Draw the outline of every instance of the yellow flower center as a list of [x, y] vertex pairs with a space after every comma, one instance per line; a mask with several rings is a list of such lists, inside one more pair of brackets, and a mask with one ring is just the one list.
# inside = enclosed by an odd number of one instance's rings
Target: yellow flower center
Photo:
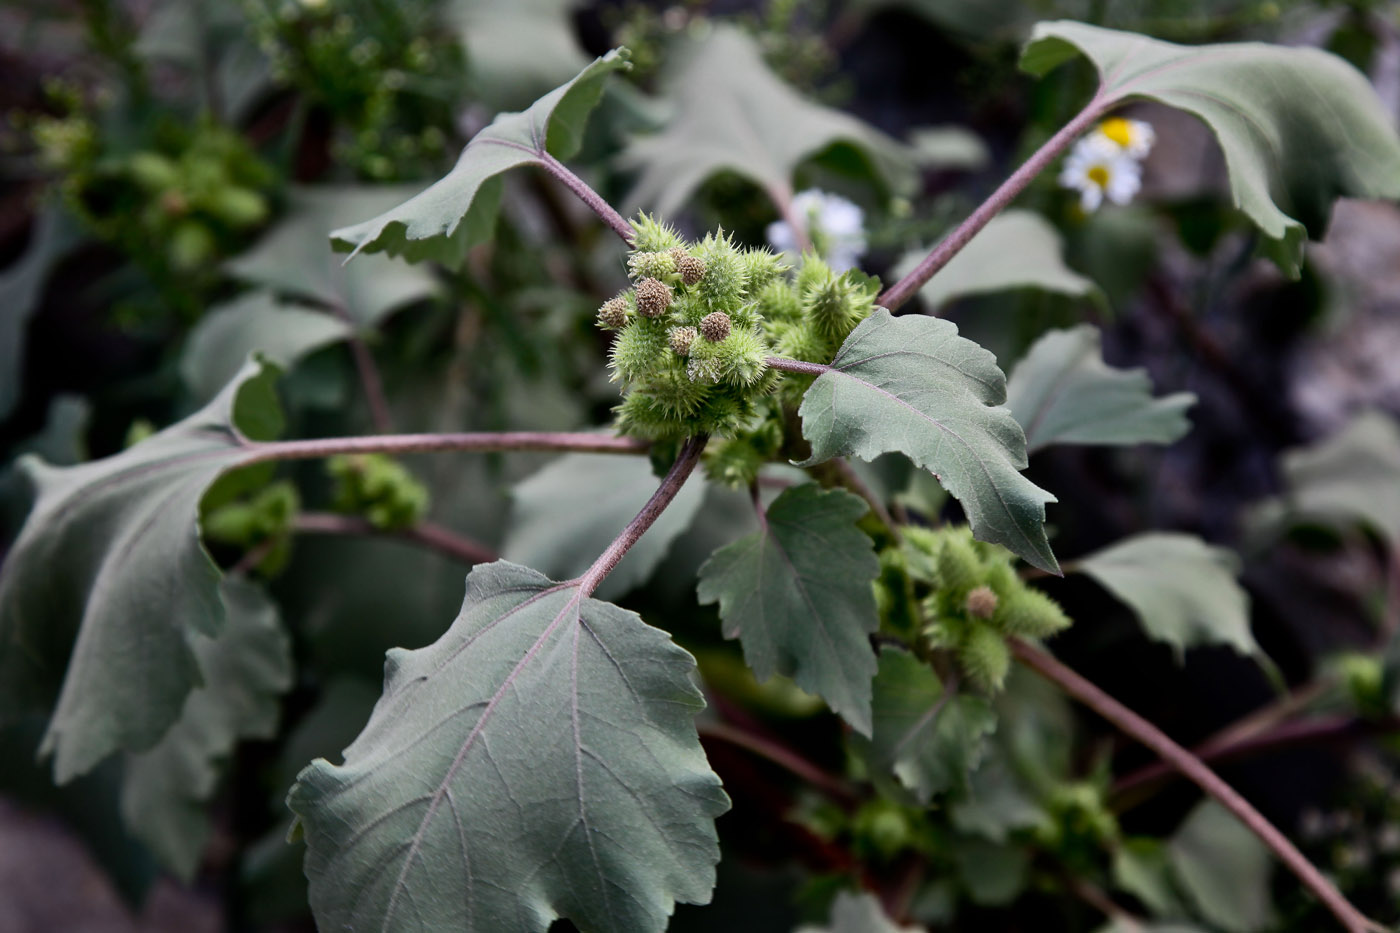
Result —
[[1109, 171], [1107, 167], [1103, 165], [1094, 165], [1088, 169], [1086, 174], [1089, 181], [1101, 188], [1106, 188], [1109, 182]]
[[1103, 135], [1124, 148], [1128, 147], [1132, 141], [1134, 133], [1131, 122], [1124, 118], [1109, 118], [1101, 124], [1100, 131]]

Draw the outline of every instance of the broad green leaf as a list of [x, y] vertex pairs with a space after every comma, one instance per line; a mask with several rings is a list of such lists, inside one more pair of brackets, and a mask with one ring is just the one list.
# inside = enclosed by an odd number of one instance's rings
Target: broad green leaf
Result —
[[716, 173], [731, 171], [758, 184], [779, 204], [791, 198], [792, 174], [800, 163], [839, 143], [856, 149], [888, 188], [908, 194], [915, 182], [912, 159], [902, 145], [852, 116], [808, 101], [769, 71], [755, 42], [733, 26], [716, 26], [702, 39], [687, 44], [670, 55], [664, 79], [675, 117], [661, 134], [636, 138], [621, 158], [624, 165], [641, 171], [626, 201], [629, 210], [643, 207], [667, 216], [679, 210], [695, 190]]
[[[500, 552], [506, 559], [535, 568], [554, 579], [572, 579], [582, 574], [642, 507], [657, 487], [648, 458], [607, 455], [569, 454], [556, 459], [515, 486], [509, 529]], [[689, 527], [704, 498], [704, 483], [687, 483], [644, 536], [596, 591], [599, 599], [616, 599], [645, 582], [667, 554], [673, 541]]]
[[872, 586], [880, 568], [871, 541], [855, 524], [869, 509], [863, 499], [842, 491], [824, 491], [811, 483], [787, 488], [766, 511], [759, 530], [715, 552], [700, 570], [698, 596], [702, 604], [718, 602], [726, 638], [740, 638], [746, 660], [760, 681], [782, 673], [806, 691], [820, 695], [861, 734], [871, 735], [871, 680], [878, 666], [868, 638], [880, 627]]
[[707, 902], [719, 855], [712, 821], [729, 805], [699, 746], [693, 719], [704, 704], [691, 679], [695, 661], [663, 633], [614, 605], [583, 597], [575, 585], [555, 584], [529, 568], [500, 561], [472, 569], [462, 612], [445, 635], [428, 648], [389, 652], [383, 697], [340, 767], [319, 759], [302, 772], [287, 801], [305, 832], [312, 907], [322, 929], [542, 931], [562, 916], [583, 929], [629, 933], [663, 930], [675, 902]]
[[454, 0], [446, 7], [446, 18], [461, 36], [473, 81], [475, 96], [497, 109], [518, 108], [529, 104], [534, 98], [565, 81], [587, 65], [588, 60], [575, 38], [571, 14], [578, 0]]
[[389, 210], [413, 195], [415, 189], [403, 186], [320, 186], [291, 188], [288, 215], [253, 247], [225, 264], [231, 276], [287, 294], [307, 298], [343, 309], [359, 328], [369, 329], [378, 325], [392, 311], [436, 293], [437, 287], [432, 271], [379, 256], [365, 256], [350, 264], [327, 247], [324, 238], [328, 231]]
[[952, 804], [949, 809], [952, 825], [961, 833], [980, 836], [995, 843], [1004, 843], [1012, 831], [1035, 827], [1048, 819], [1044, 809], [1022, 786], [1010, 769], [1003, 755], [994, 746], [988, 759], [982, 762], [977, 772], [977, 779], [969, 784], [966, 795]]
[[879, 308], [850, 334], [827, 370], [809, 388], [800, 407], [804, 435], [813, 447], [808, 464], [847, 454], [870, 460], [883, 453], [897, 450], [937, 476], [947, 491], [960, 501], [977, 538], [1005, 546], [1038, 568], [1058, 574], [1058, 565], [1044, 533], [1045, 503], [1057, 500], [1019, 473], [1026, 465], [1024, 433], [1005, 407], [1005, 380], [991, 353], [959, 335], [953, 323], [921, 316], [896, 317]]
[[978, 766], [983, 754], [985, 737], [996, 728], [996, 717], [986, 700], [976, 696], [948, 695], [931, 667], [906, 651], [886, 645], [879, 654], [879, 668], [873, 684], [873, 737], [867, 742], [859, 739], [857, 746], [864, 749], [872, 769], [891, 772], [925, 804], [940, 792], [966, 787], [968, 774]]
[[63, 677], [57, 704], [40, 752], [53, 754], [55, 777], [60, 783], [82, 773], [118, 749], [141, 752], [153, 746], [179, 716], [188, 693], [202, 680], [192, 645], [196, 636], [218, 637], [225, 616], [219, 593], [220, 573], [200, 543], [198, 521], [201, 498], [217, 477], [247, 457], [246, 438], [266, 439], [281, 429], [274, 393], [275, 367], [251, 362], [210, 405], [143, 442], [112, 457], [72, 467], [55, 468], [30, 457], [21, 462], [37, 488], [38, 498], [0, 573], [0, 709], [12, 714], [51, 703], [51, 684]]
[[1271, 927], [1274, 914], [1270, 888], [1270, 877], [1273, 867], [1272, 857], [1263, 843], [1231, 814], [1213, 800], [1207, 800], [1196, 807], [1168, 842], [1168, 855], [1178, 881], [1204, 917], [1214, 926], [1231, 933], [1250, 933]]
[[615, 49], [586, 66], [575, 78], [542, 97], [523, 112], [501, 114], [469, 142], [452, 171], [422, 193], [368, 221], [333, 231], [331, 237], [337, 250], [404, 255], [409, 261], [434, 260], [459, 266], [468, 248], [491, 237], [501, 196], [500, 173], [525, 165], [541, 165], [552, 159], [567, 159], [580, 149], [586, 117], [602, 95], [604, 79], [611, 73], [629, 67], [626, 49]]
[[353, 332], [350, 325], [328, 313], [282, 302], [269, 292], [259, 290], [210, 308], [190, 334], [180, 360], [181, 376], [196, 400], [203, 402], [213, 398], [240, 370], [251, 354], [258, 352], [280, 367], [290, 368], [301, 358], [323, 347], [348, 338]]
[[1184, 46], [1069, 21], [1038, 23], [1022, 55], [1022, 68], [1039, 76], [1080, 53], [1089, 58], [1103, 77], [1102, 101], [1109, 105], [1135, 98], [1150, 99], [1195, 115], [1210, 127], [1224, 154], [1235, 204], [1258, 228], [1266, 241], [1265, 251], [1287, 275], [1298, 276], [1305, 237], [1320, 238], [1337, 197], [1400, 198], [1400, 146], [1390, 116], [1366, 79], [1342, 59], [1320, 50], [1249, 43]]
[[842, 891], [837, 894], [832, 906], [828, 923], [825, 927], [806, 926], [799, 928], [795, 933], [922, 933], [923, 927], [906, 927], [897, 925], [889, 919], [877, 898], [867, 893], [854, 894], [848, 891]]
[[[1067, 267], [1062, 257], [1063, 247], [1059, 232], [1039, 215], [1030, 211], [1011, 210], [998, 215], [943, 268], [920, 289], [919, 293], [933, 312], [957, 300], [976, 295], [1020, 289], [1035, 289], [1076, 298], [1093, 298], [1101, 302], [1102, 298], [1094, 282]], [[928, 250], [920, 249], [907, 253], [899, 262], [894, 273], [896, 279], [904, 277], [926, 256]]]
[[1172, 882], [1166, 848], [1161, 840], [1150, 837], [1131, 837], [1123, 839], [1113, 853], [1111, 874], [1116, 887], [1135, 896], [1157, 916], [1178, 916], [1184, 911]]
[[1254, 654], [1260, 650], [1250, 630], [1248, 593], [1238, 584], [1239, 560], [1232, 550], [1212, 546], [1192, 535], [1173, 532], [1151, 532], [1137, 535], [1075, 561], [1074, 569], [1087, 574], [1133, 610], [1149, 637], [1173, 645], [1179, 660], [1187, 647], [1213, 643], [1229, 645], [1242, 654]]
[[223, 632], [216, 639], [196, 634], [191, 641], [204, 683], [192, 690], [177, 721], [152, 750], [127, 756], [121, 808], [125, 823], [177, 877], [188, 882], [196, 870], [209, 833], [206, 805], [214, 793], [223, 768], [240, 738], [273, 738], [277, 729], [280, 695], [292, 686], [293, 668], [290, 642], [280, 623], [276, 607], [259, 588], [238, 578], [226, 578], [221, 590], [227, 617]]
[[1041, 337], [1011, 371], [1007, 385], [1007, 406], [1025, 431], [1028, 452], [1053, 444], [1129, 445], [1143, 443], [1170, 444], [1186, 434], [1191, 426], [1184, 412], [1195, 402], [1195, 395], [1184, 392], [1158, 398], [1152, 397], [1150, 380], [1143, 369], [1121, 370], [1107, 365], [1102, 358], [1100, 330], [1088, 323], [1070, 329], [1049, 331]]
[[8, 417], [19, 397], [24, 364], [24, 339], [29, 318], [36, 309], [51, 267], [77, 239], [76, 232], [64, 215], [54, 208], [38, 213], [29, 245], [20, 258], [0, 272], [0, 420]]
[[1029, 873], [1030, 852], [1023, 845], [1002, 845], [982, 839], [957, 839], [954, 852], [959, 878], [974, 903], [984, 906], [997, 907], [1009, 905], [1025, 890]]
[[1280, 500], [1264, 504], [1264, 516], [1366, 525], [1383, 536], [1393, 549], [1400, 541], [1400, 428], [1393, 417], [1378, 410], [1360, 413], [1342, 429], [1313, 446], [1291, 450], [1281, 457], [1286, 489]]
[[920, 16], [940, 27], [968, 38], [984, 42], [993, 37], [1005, 38], [1020, 35], [1028, 14], [1027, 5], [1019, 0], [912, 0], [853, 0], [850, 7], [867, 15], [887, 7], [903, 9]]

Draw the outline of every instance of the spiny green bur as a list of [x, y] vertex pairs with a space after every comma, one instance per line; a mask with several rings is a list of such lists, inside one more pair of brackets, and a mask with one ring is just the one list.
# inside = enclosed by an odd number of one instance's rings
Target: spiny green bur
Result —
[[937, 528], [905, 527], [902, 556], [910, 578], [927, 593], [920, 603], [927, 623], [922, 635], [928, 647], [950, 650], [966, 677], [982, 690], [1000, 691], [1012, 660], [1006, 637], [1044, 638], [1064, 629], [1071, 623], [1054, 599], [1026, 585], [1013, 570], [1013, 555], [1004, 548], [975, 540], [967, 526]]
[[706, 454], [706, 470], [713, 479], [734, 486], [746, 485], [783, 447], [784, 404], [796, 404], [811, 380], [770, 371], [765, 360], [774, 354], [811, 362], [828, 363], [851, 330], [873, 311], [876, 285], [857, 273], [836, 274], [817, 257], [807, 256], [796, 273], [766, 249], [742, 249], [721, 231], [688, 243], [669, 226], [644, 214], [632, 223], [636, 238], [627, 265], [634, 286], [621, 297], [627, 310], [638, 308], [638, 288], [646, 290], [648, 308], [659, 283], [670, 290], [670, 303], [656, 316], [620, 312], [625, 306], [617, 299], [600, 313], [600, 327], [618, 332], [609, 357], [612, 379], [622, 385], [623, 401], [615, 410], [619, 432], [656, 441], [672, 441], [704, 433], [726, 440]]

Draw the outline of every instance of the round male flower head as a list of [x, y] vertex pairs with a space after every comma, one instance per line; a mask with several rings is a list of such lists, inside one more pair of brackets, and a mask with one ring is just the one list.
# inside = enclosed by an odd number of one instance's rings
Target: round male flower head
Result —
[[714, 343], [723, 342], [731, 333], [731, 320], [725, 312], [715, 311], [704, 317], [700, 323], [700, 334], [708, 341]]
[[1094, 212], [1106, 199], [1121, 205], [1129, 203], [1141, 186], [1141, 168], [1139, 162], [1112, 140], [1098, 133], [1094, 133], [1078, 141], [1067, 157], [1059, 178], [1060, 186], [1079, 191], [1080, 204], [1085, 212]]
[[673, 352], [682, 357], [688, 356], [693, 343], [697, 338], [698, 332], [695, 327], [684, 326], [672, 328], [668, 334], [669, 345]]
[[1113, 142], [1129, 155], [1140, 160], [1146, 157], [1155, 141], [1155, 132], [1151, 124], [1144, 121], [1118, 117], [1110, 117], [1102, 122], [1096, 130], [1097, 134]]
[[626, 324], [629, 307], [626, 298], [620, 295], [605, 302], [598, 311], [597, 320], [600, 327], [606, 330], [616, 330], [621, 328]]
[[697, 284], [705, 277], [706, 265], [704, 261], [698, 257], [683, 255], [676, 262], [676, 267], [683, 283], [687, 286], [692, 286]]
[[[841, 272], [857, 266], [866, 248], [862, 208], [847, 199], [815, 189], [808, 189], [795, 195], [791, 203], [791, 215], [807, 240], [835, 271]], [[776, 250], [795, 255], [800, 252], [798, 233], [787, 220], [771, 223], [766, 230], [767, 239]]]
[[673, 299], [672, 289], [664, 283], [654, 278], [644, 278], [637, 283], [635, 290], [638, 313], [647, 318], [656, 318], [665, 312], [671, 304]]

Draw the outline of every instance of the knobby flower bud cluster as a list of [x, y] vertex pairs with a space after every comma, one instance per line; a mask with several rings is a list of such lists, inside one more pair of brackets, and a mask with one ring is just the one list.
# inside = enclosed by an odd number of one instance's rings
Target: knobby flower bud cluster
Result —
[[840, 274], [812, 255], [795, 271], [768, 250], [740, 248], [722, 231], [688, 243], [670, 227], [644, 215], [634, 222], [635, 242], [627, 264], [632, 286], [600, 307], [596, 321], [602, 329], [617, 332], [610, 356], [612, 379], [622, 385], [625, 397], [616, 411], [621, 432], [658, 441], [674, 441], [703, 432], [719, 438], [706, 462], [714, 478], [737, 486], [751, 481], [762, 463], [776, 456], [782, 445], [783, 405], [796, 401], [811, 380], [800, 377], [784, 379], [766, 366], [771, 355], [828, 363], [851, 330], [873, 310], [877, 284], [858, 273]]
[[877, 585], [877, 600], [886, 619], [896, 616], [903, 600], [907, 614], [922, 626], [914, 634], [929, 648], [946, 650], [953, 656], [966, 679], [978, 687], [993, 692], [1000, 690], [1010, 667], [1011, 657], [1007, 637], [1044, 638], [1066, 628], [1070, 622], [1056, 602], [1018, 577], [1013, 567], [1013, 555], [1002, 547], [975, 540], [967, 526], [932, 529], [910, 526], [903, 528], [903, 544], [891, 547], [881, 554], [882, 575]]

